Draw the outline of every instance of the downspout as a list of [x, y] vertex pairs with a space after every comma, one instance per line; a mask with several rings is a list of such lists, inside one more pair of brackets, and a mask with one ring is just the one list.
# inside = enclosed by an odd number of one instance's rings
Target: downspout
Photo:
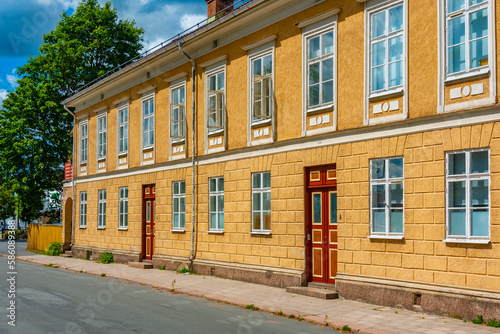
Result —
[[195, 258], [194, 251], [195, 219], [196, 221], [196, 198], [195, 194], [196, 182], [195, 156], [195, 136], [196, 132], [195, 93], [195, 63], [193, 59], [182, 50], [182, 45], [179, 40], [178, 45], [180, 53], [188, 59], [192, 64], [192, 222], [191, 245], [191, 254], [189, 259], [192, 265]]
[[65, 103], [63, 103], [63, 106], [66, 111], [73, 116], [73, 145], [72, 154], [73, 158], [72, 167], [72, 209], [71, 232], [70, 247], [72, 247], [73, 243], [73, 225], [75, 218], [75, 185], [74, 183], [75, 167], [74, 163], [76, 159], [75, 158], [75, 139], [76, 121], [76, 117], [75, 113], [74, 113], [67, 108]]

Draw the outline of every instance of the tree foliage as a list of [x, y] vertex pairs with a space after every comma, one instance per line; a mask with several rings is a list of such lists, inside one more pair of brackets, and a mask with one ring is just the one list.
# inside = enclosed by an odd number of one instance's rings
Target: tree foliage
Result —
[[120, 20], [114, 7], [108, 1], [102, 8], [96, 0], [83, 0], [72, 15], [62, 14], [55, 30], [45, 35], [37, 56], [29, 58], [26, 64], [17, 69], [17, 73], [21, 78], [18, 82], [18, 86], [3, 102], [3, 109], [0, 114], [0, 179], [6, 180], [21, 202], [20, 216], [23, 220], [30, 221], [36, 218], [43, 207], [42, 201], [45, 195], [45, 190], [61, 189], [63, 177], [63, 165], [71, 154], [72, 144], [70, 133], [72, 126], [72, 117], [63, 109], [61, 102], [73, 94], [84, 85], [91, 82], [111, 69], [138, 55], [142, 47], [143, 28], [136, 28], [134, 20]]

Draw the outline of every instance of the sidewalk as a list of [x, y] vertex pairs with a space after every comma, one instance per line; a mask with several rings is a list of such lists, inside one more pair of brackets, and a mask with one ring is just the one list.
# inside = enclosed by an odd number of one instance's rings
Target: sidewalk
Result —
[[251, 304], [263, 311], [272, 312], [282, 312], [286, 316], [293, 315], [297, 318], [302, 317], [307, 321], [320, 324], [327, 324], [333, 328], [340, 329], [345, 325], [349, 326], [354, 333], [422, 333], [427, 334], [450, 333], [458, 334], [477, 333], [500, 333], [499, 329], [467, 323], [457, 319], [368, 304], [359, 302], [339, 299], [333, 300], [324, 300], [305, 296], [286, 293], [284, 289], [208, 276], [179, 274], [172, 271], [163, 271], [156, 269], [142, 269], [132, 268], [122, 264], [103, 264], [87, 260], [39, 255], [19, 256], [19, 260], [45, 265], [50, 264], [61, 268], [84, 273], [98, 275], [105, 273], [107, 277], [111, 277], [148, 285], [153, 287], [171, 290], [173, 285], [175, 292], [188, 294], [244, 307]]

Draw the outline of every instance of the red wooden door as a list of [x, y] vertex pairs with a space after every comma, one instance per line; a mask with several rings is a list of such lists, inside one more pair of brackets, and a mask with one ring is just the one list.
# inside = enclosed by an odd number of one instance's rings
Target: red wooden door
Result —
[[148, 186], [144, 186], [143, 193], [143, 218], [142, 241], [142, 249], [143, 259], [152, 260], [154, 252], [154, 236], [155, 214], [155, 185], [150, 185]]
[[325, 166], [311, 169], [306, 176], [307, 183], [306, 198], [306, 208], [307, 220], [306, 237], [308, 280], [314, 282], [334, 284], [337, 271], [337, 200], [336, 177], [335, 166]]

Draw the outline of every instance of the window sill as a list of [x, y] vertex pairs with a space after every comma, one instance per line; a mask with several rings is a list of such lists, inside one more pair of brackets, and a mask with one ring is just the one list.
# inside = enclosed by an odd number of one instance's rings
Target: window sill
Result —
[[485, 67], [473, 70], [467, 73], [462, 73], [450, 75], [443, 81], [445, 85], [448, 84], [456, 83], [469, 80], [473, 78], [484, 76], [489, 76], [490, 72], [490, 70], [489, 65]]
[[217, 130], [211, 130], [213, 131], [208, 130], [208, 136], [212, 136], [217, 135], [223, 133], [224, 133], [224, 129], [221, 129]]
[[118, 157], [121, 158], [119, 157], [124, 157], [128, 155], [128, 151], [124, 151], [126, 152], [122, 152], [118, 153]]
[[334, 104], [327, 104], [329, 105], [324, 105], [312, 108], [306, 110], [306, 114], [310, 115], [311, 114], [320, 113], [326, 111], [333, 111], [334, 109]]
[[271, 235], [272, 232], [270, 231], [253, 231], [249, 233], [252, 235]]
[[185, 229], [171, 229], [170, 232], [177, 233], [184, 233], [185, 231]]
[[106, 156], [102, 157], [98, 157], [97, 161], [98, 159], [98, 162], [105, 161], [106, 160]]
[[79, 229], [86, 229], [86, 226], [79, 226]]
[[224, 234], [224, 230], [210, 230], [206, 232], [209, 234]]
[[80, 166], [88, 164], [87, 163], [87, 161], [81, 161], [80, 164]]
[[269, 123], [270, 124], [272, 120], [272, 118], [268, 118], [270, 119], [267, 119], [259, 121], [252, 121], [251, 126], [252, 128], [255, 127], [261, 126]]
[[150, 150], [154, 148], [154, 145], [150, 145], [142, 148], [143, 151], [148, 150]]
[[129, 230], [128, 229], [128, 227], [119, 227], [118, 230], [125, 231]]
[[172, 144], [176, 144], [185, 142], [185, 138], [170, 137], [171, 142]]
[[487, 239], [459, 239], [447, 238], [443, 240], [443, 242], [448, 243], [452, 243], [471, 244], [478, 244], [483, 245], [490, 244], [491, 242], [491, 240]]
[[404, 95], [404, 90], [403, 86], [398, 88], [392, 89], [385, 91], [372, 93], [368, 98], [370, 102], [379, 100], [392, 98], [395, 97]]
[[105, 227], [97, 227], [98, 230], [104, 230], [107, 228]]
[[396, 240], [402, 240], [404, 239], [404, 235], [371, 235], [366, 238], [371, 239], [379, 239]]

